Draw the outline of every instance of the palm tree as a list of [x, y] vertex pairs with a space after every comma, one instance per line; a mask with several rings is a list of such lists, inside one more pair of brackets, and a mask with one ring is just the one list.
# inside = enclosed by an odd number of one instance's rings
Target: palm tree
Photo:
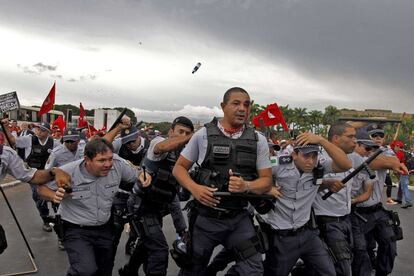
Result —
[[308, 124], [310, 125], [312, 132], [316, 133], [317, 135], [320, 131], [320, 127], [322, 123], [323, 115], [324, 114], [320, 111], [316, 110], [313, 110], [308, 113]]
[[293, 112], [294, 121], [292, 129], [294, 130], [297, 129], [297, 130], [301, 129], [306, 128], [306, 124], [307, 120], [306, 121], [307, 115], [307, 108], [295, 108], [294, 107]]
[[326, 125], [330, 125], [337, 121], [339, 118], [340, 114], [340, 110], [339, 110], [334, 106], [330, 106], [332, 105], [325, 107], [325, 112], [323, 116], [323, 123], [326, 127]]

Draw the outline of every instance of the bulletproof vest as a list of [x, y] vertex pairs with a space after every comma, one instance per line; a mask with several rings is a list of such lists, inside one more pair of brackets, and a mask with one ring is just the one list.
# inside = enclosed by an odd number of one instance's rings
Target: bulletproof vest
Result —
[[54, 141], [50, 136], [47, 141], [47, 142], [43, 147], [40, 143], [39, 139], [35, 136], [33, 136], [32, 139], [31, 153], [30, 154], [27, 158], [27, 163], [30, 167], [38, 169], [44, 169], [46, 163], [53, 148]]
[[[239, 139], [232, 139], [227, 137], [221, 132], [217, 125], [217, 120], [213, 121], [205, 125], [207, 132], [207, 136], [208, 144], [205, 158], [201, 165], [201, 172], [206, 170], [212, 172], [209, 174], [204, 174], [204, 179], [200, 179], [200, 184], [216, 188], [222, 192], [228, 192], [229, 172], [230, 168], [234, 173], [238, 173], [245, 180], [251, 181], [257, 179], [257, 171], [256, 167], [257, 155], [257, 145], [258, 137], [253, 128], [247, 126]], [[237, 210], [247, 206], [247, 200], [242, 200], [239, 198], [227, 198], [222, 200], [217, 208], [233, 209]]]
[[130, 150], [127, 148], [125, 144], [122, 145], [119, 151], [119, 156], [126, 160], [130, 161], [133, 165], [138, 166], [140, 166], [143, 159], [144, 158], [149, 146], [149, 144], [147, 140], [144, 140], [144, 147], [141, 151], [136, 154], [135, 154]]
[[152, 206], [156, 209], [159, 210], [163, 208], [165, 203], [172, 202], [177, 193], [177, 182], [175, 178], [172, 174], [173, 168], [179, 156], [180, 151], [170, 151], [167, 155], [163, 160], [156, 162], [151, 161], [146, 158], [143, 161], [142, 165], [147, 167], [150, 171], [154, 172], [153, 181], [150, 187], [151, 187], [152, 191], [150, 196], [148, 196], [144, 199], [147, 203], [148, 206]]

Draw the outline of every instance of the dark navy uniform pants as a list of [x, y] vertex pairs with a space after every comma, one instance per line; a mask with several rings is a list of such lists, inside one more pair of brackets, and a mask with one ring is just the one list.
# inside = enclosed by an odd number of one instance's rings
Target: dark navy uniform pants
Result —
[[64, 245], [67, 252], [70, 266], [66, 276], [91, 276], [93, 275], [108, 276], [112, 275], [113, 263], [113, 230], [110, 224], [108, 224], [102, 228], [92, 229], [86, 229], [69, 226], [64, 223]]
[[377, 259], [375, 266], [376, 275], [389, 275], [392, 271], [396, 254], [396, 242], [393, 240], [394, 234], [393, 228], [388, 223], [390, 219], [388, 214], [384, 210], [380, 209], [373, 212], [367, 213], [359, 213], [368, 220], [366, 223], [354, 215], [351, 217], [354, 241], [354, 260], [352, 266], [353, 275], [360, 276], [371, 275], [372, 265], [367, 250], [367, 236], [372, 235], [378, 244]]
[[322, 239], [327, 245], [331, 251], [335, 258], [334, 263], [337, 276], [351, 276], [352, 252], [353, 243], [352, 230], [352, 226], [350, 217], [343, 218], [336, 221], [330, 221], [321, 217], [317, 217], [318, 227], [320, 231], [320, 235]]
[[[216, 219], [198, 215], [195, 222], [192, 235], [193, 257], [194, 264], [190, 268], [182, 269], [179, 275], [197, 276], [201, 276], [205, 275], [207, 266], [214, 249], [217, 245], [222, 244], [226, 249], [231, 249], [255, 236], [255, 230], [249, 215], [248, 211], [244, 211], [231, 218]], [[237, 261], [231, 271], [240, 275], [259, 276], [263, 275], [263, 269], [261, 255], [259, 252], [245, 259]]]
[[294, 266], [300, 257], [305, 262], [306, 266], [320, 275], [331, 276], [329, 275], [335, 276], [336, 274], [333, 262], [326, 248], [326, 246], [320, 238], [318, 229], [306, 229], [297, 232], [293, 235], [278, 234], [275, 231], [272, 236], [272, 241], [266, 254], [266, 258], [264, 262], [264, 276], [287, 276]]

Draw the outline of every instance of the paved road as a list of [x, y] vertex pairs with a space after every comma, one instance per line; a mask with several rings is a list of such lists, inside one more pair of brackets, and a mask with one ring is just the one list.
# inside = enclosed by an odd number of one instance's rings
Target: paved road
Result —
[[[64, 251], [60, 251], [57, 247], [57, 239], [55, 233], [46, 233], [41, 229], [42, 223], [30, 195], [30, 188], [28, 184], [20, 184], [5, 190], [8, 198], [16, 214], [33, 251], [38, 269], [37, 275], [47, 276], [64, 275], [68, 266], [67, 258]], [[9, 246], [5, 252], [0, 257], [0, 275], [32, 270], [28, 252], [2, 196], [0, 196], [0, 222], [6, 230]], [[414, 251], [414, 208], [402, 209], [395, 205], [390, 208], [398, 210], [403, 225], [405, 240], [398, 242], [398, 254], [392, 275], [414, 275], [414, 267], [412, 255]], [[127, 259], [123, 252], [126, 234], [124, 234], [121, 241], [114, 268], [114, 275], [118, 275], [116, 270], [125, 263]], [[170, 217], [164, 219], [164, 229], [170, 245], [175, 238], [175, 234]], [[168, 275], [177, 275], [178, 270], [177, 267], [170, 258], [169, 271]]]

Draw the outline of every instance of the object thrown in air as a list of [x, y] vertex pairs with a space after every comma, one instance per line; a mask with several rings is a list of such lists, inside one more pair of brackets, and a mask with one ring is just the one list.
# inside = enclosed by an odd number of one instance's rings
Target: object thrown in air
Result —
[[192, 72], [193, 75], [199, 68], [200, 68], [201, 64], [199, 61], [194, 68]]

